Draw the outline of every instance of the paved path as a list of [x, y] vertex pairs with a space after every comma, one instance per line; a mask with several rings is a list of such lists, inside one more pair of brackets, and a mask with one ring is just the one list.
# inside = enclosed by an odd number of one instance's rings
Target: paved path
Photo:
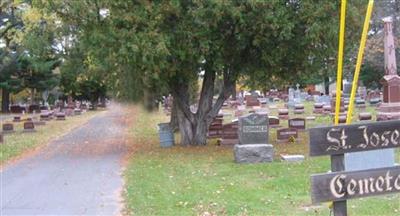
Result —
[[53, 142], [38, 154], [7, 167], [1, 173], [1, 192], [0, 215], [118, 215], [120, 211], [120, 192], [122, 188], [121, 165], [121, 159], [125, 151], [123, 135], [124, 135], [124, 116], [121, 107], [114, 106], [112, 110], [93, 118], [86, 124], [72, 131], [68, 134]]

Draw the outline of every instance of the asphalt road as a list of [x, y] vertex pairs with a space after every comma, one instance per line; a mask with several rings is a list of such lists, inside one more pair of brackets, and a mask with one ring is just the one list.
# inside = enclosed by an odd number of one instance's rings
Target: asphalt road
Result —
[[34, 156], [21, 160], [3, 169], [1, 173], [1, 190], [0, 215], [119, 215], [121, 208], [120, 196], [122, 187], [121, 166], [121, 159], [125, 152], [124, 125], [124, 116], [122, 108], [114, 106], [106, 113], [95, 117], [87, 123], [55, 141], [50, 144]]

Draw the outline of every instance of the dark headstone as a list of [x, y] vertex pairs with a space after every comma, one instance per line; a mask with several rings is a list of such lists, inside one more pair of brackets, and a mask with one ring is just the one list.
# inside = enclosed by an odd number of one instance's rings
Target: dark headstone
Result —
[[306, 120], [303, 118], [292, 118], [294, 119], [289, 119], [288, 123], [289, 127], [290, 128], [294, 128], [298, 130], [305, 130], [306, 126]]
[[81, 115], [82, 114], [82, 110], [77, 108], [75, 109], [74, 110], [74, 115]]
[[14, 116], [13, 121], [14, 122], [20, 122], [21, 121], [21, 117], [19, 116]]
[[208, 129], [208, 138], [221, 138], [222, 134], [223, 124], [222, 126], [223, 120], [223, 118], [215, 118], [212, 122]]
[[223, 125], [222, 140], [221, 144], [226, 145], [234, 145], [239, 143], [238, 136], [238, 121], [234, 122]]
[[261, 115], [253, 113], [239, 118], [239, 144], [264, 144], [268, 143], [268, 116], [266, 115]]
[[46, 113], [41, 113], [40, 116], [40, 120], [43, 121], [49, 121], [50, 119], [50, 115], [47, 111]]
[[3, 143], [3, 135], [4, 134], [0, 133], [0, 143]]
[[14, 125], [11, 123], [5, 123], [2, 125], [2, 129], [3, 133], [10, 133], [14, 132]]
[[35, 127], [34, 122], [30, 121], [25, 121], [23, 127], [24, 125], [24, 130], [22, 131], [27, 132], [33, 132], [35, 131]]
[[269, 122], [269, 127], [273, 128], [281, 126], [280, 125], [280, 121], [278, 117], [274, 116], [269, 116], [268, 120]]
[[285, 142], [289, 140], [289, 138], [294, 137], [292, 138], [297, 139], [298, 137], [298, 133], [297, 129], [293, 128], [285, 128], [277, 130], [277, 138], [278, 142], [280, 142], [285, 141]]
[[11, 105], [10, 108], [10, 112], [15, 114], [19, 114], [24, 112], [23, 111], [25, 110], [25, 108], [18, 105]]
[[56, 114], [56, 120], [66, 120], [65, 113], [60, 112]]
[[361, 121], [365, 121], [372, 120], [372, 114], [368, 112], [361, 112], [363, 113], [359, 113], [359, 120]]
[[28, 108], [28, 112], [31, 113], [35, 112], [39, 113], [40, 111], [40, 106], [38, 105], [32, 104], [34, 105], [30, 105]]
[[289, 110], [287, 109], [278, 109], [278, 115], [280, 119], [288, 119], [289, 117]]

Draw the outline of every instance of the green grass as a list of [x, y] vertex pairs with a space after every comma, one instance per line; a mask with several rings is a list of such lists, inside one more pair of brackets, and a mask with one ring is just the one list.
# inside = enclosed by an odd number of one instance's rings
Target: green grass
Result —
[[48, 143], [53, 139], [57, 138], [65, 134], [74, 128], [85, 123], [91, 118], [100, 113], [100, 111], [90, 111], [78, 116], [68, 117], [66, 121], [57, 121], [53, 120], [48, 122], [43, 126], [34, 126], [37, 132], [31, 133], [22, 133], [23, 129], [23, 123], [14, 123], [14, 129], [16, 132], [9, 134], [4, 134], [4, 143], [0, 144], [0, 165], [4, 164], [8, 161], [25, 153], [31, 151]]
[[[311, 205], [309, 189], [310, 185], [309, 180], [311, 174], [327, 172], [330, 167], [330, 162], [328, 157], [307, 158], [303, 163], [296, 163], [290, 164], [279, 161], [279, 153], [299, 153], [307, 155], [308, 148], [307, 141], [308, 137], [305, 132], [301, 133], [301, 141], [294, 144], [277, 144], [273, 142], [276, 152], [275, 162], [266, 164], [238, 165], [233, 162], [233, 155], [231, 147], [216, 146], [214, 140], [204, 147], [182, 147], [178, 146], [167, 149], [159, 149], [156, 127], [157, 123], [168, 121], [168, 117], [161, 113], [147, 113], [138, 109], [136, 121], [132, 129], [133, 138], [132, 147], [134, 151], [124, 174], [126, 182], [124, 195], [128, 214], [133, 215], [329, 215], [328, 204]], [[400, 195], [392, 195], [353, 200], [348, 202], [349, 215], [400, 215]], [[327, 123], [327, 116], [316, 120], [313, 124]], [[270, 140], [275, 140], [276, 134], [273, 130], [270, 134]], [[398, 161], [400, 155], [397, 151]]]

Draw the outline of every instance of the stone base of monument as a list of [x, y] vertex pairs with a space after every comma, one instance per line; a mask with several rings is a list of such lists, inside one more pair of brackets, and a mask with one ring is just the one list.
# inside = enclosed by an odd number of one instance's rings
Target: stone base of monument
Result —
[[377, 120], [378, 121], [392, 120], [396, 120], [400, 119], [400, 103], [383, 103], [378, 107]]
[[273, 145], [269, 144], [247, 144], [243, 145], [235, 145], [234, 148], [234, 154], [235, 162], [238, 163], [257, 163], [272, 162], [273, 160], [274, 152]]

